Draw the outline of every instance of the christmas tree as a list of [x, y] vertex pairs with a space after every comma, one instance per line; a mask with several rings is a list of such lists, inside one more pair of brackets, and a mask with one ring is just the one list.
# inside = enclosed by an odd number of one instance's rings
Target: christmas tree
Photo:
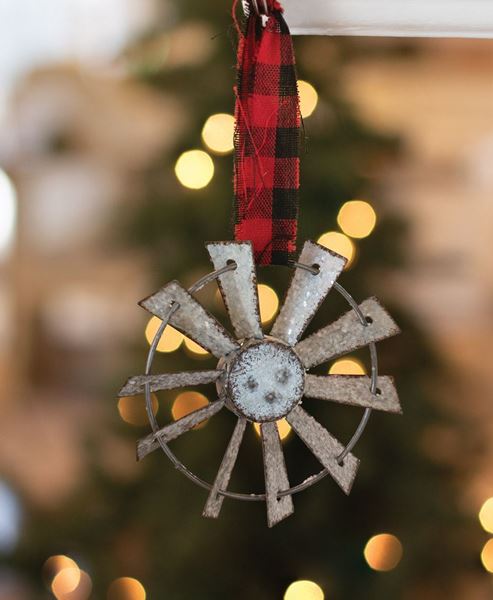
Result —
[[[302, 161], [300, 240], [317, 239], [350, 258], [350, 266], [339, 280], [359, 302], [377, 292], [404, 331], [401, 336], [379, 344], [380, 371], [395, 375], [404, 417], [375, 413], [354, 453], [363, 460], [352, 494], [347, 498], [329, 478], [294, 498], [296, 514], [272, 530], [266, 529], [264, 504], [226, 500], [218, 522], [200, 517], [207, 494], [175, 471], [160, 452], [139, 463], [139, 476], [128, 482], [115, 481], [93, 460], [90, 474], [68, 508], [57, 517], [57, 537], [53, 541], [52, 523], [42, 514], [31, 514], [31, 532], [14, 561], [36, 571], [39, 557], [65, 551], [85, 565], [94, 582], [94, 597], [104, 597], [110, 581], [124, 573], [143, 582], [149, 598], [279, 600], [294, 581], [313, 580], [329, 598], [404, 598], [447, 597], [456, 575], [466, 567], [461, 540], [452, 536], [450, 523], [459, 524], [461, 518], [450, 503], [454, 473], [443, 465], [437, 466], [423, 453], [422, 440], [424, 428], [445, 421], [425, 391], [431, 378], [440, 377], [440, 366], [419, 326], [386, 296], [385, 273], [405, 265], [406, 226], [385, 212], [379, 184], [387, 166], [401, 152], [398, 141], [379, 134], [357, 119], [341, 93], [340, 79], [346, 59], [366, 46], [338, 40], [295, 39], [299, 78], [311, 84], [300, 83], [305, 137]], [[120, 236], [116, 243], [138, 248], [147, 258], [154, 283], [149, 293], [175, 277], [187, 286], [210, 270], [203, 241], [232, 238], [232, 190], [231, 117], [234, 100], [236, 34], [226, 2], [174, 1], [172, 13], [129, 50], [124, 59], [130, 77], [150, 87], [155, 95], [175, 99], [185, 124], [178, 142], [138, 172], [124, 212], [116, 215]], [[213, 481], [233, 428], [233, 419], [226, 412], [174, 442], [172, 447], [183, 462], [207, 481]], [[247, 431], [230, 487], [239, 491], [264, 491], [259, 436], [252, 427]], [[310, 400], [306, 406], [341, 440], [348, 440], [361, 418], [361, 410]], [[157, 371], [214, 368], [214, 359], [178, 338], [181, 348], [159, 355]], [[291, 482], [298, 483], [321, 467], [295, 436], [287, 433], [283, 443]], [[283, 294], [292, 273], [285, 267], [259, 269], [265, 311]], [[163, 424], [202, 401], [195, 393], [179, 400], [176, 392], [158, 393], [158, 417]], [[109, 380], [106, 392], [111, 396], [128, 373], [142, 373], [146, 344], [138, 341], [127, 363]], [[310, 327], [310, 333], [348, 310], [343, 300], [333, 291]], [[317, 371], [362, 372], [369, 369], [369, 356], [362, 350], [343, 363], [324, 365]], [[108, 408], [108, 427], [132, 441], [147, 434], [148, 426], [135, 427], [118, 420], [113, 406]], [[228, 327], [226, 312], [211, 286], [199, 295], [203, 303]], [[289, 600], [313, 597], [302, 587]], [[200, 391], [209, 399], [215, 395], [214, 385]], [[369, 538], [382, 533], [395, 535], [375, 539], [366, 547]], [[128, 591], [114, 598], [141, 598]], [[89, 457], [93, 440], [87, 439]]]

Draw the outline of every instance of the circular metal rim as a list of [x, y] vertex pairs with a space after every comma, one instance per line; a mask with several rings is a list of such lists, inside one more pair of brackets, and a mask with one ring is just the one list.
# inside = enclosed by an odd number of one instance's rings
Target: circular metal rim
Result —
[[[176, 456], [158, 435], [157, 440], [161, 448], [173, 465], [190, 480], [198, 486], [210, 491], [213, 486], [188, 469]], [[146, 361], [145, 375], [150, 375], [157, 346], [170, 318], [179, 308], [179, 303], [172, 304], [157, 331], [151, 344]], [[366, 408], [360, 421], [353, 435], [337, 459], [341, 464], [358, 442], [365, 430], [372, 412], [372, 408]], [[301, 483], [282, 491], [277, 494], [278, 498], [289, 496], [309, 488], [317, 483], [329, 474], [328, 469], [324, 468], [319, 472], [309, 477]], [[188, 289], [190, 294], [195, 293], [225, 273], [236, 269], [236, 263], [231, 263], [202, 277]], [[378, 357], [375, 343], [371, 341], [368, 345], [370, 351], [371, 369], [371, 376], [370, 389], [372, 394], [376, 395], [378, 376]], [[333, 287], [339, 294], [343, 296], [354, 311], [363, 326], [369, 326], [355, 299], [336, 281]], [[146, 411], [153, 433], [157, 433], [160, 428], [153, 411], [150, 384], [145, 383], [145, 395]], [[247, 501], [266, 501], [266, 494], [249, 494], [224, 490], [217, 490], [219, 495], [233, 499]], [[314, 275], [318, 275], [318, 269], [301, 263], [293, 262], [291, 266], [309, 271]]]

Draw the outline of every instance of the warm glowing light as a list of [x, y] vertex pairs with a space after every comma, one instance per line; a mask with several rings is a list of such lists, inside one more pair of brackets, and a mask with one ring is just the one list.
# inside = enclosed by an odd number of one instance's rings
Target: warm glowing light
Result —
[[0, 169], [0, 255], [1, 258], [7, 255], [13, 240], [16, 224], [17, 202], [17, 197], [15, 189], [10, 179], [4, 171]]
[[73, 568], [78, 569], [76, 562], [72, 559], [67, 556], [63, 555], [56, 555], [48, 558], [45, 562], [43, 568], [43, 573], [45, 581], [50, 585], [57, 574], [63, 570]]
[[193, 355], [200, 357], [207, 357], [211, 354], [204, 348], [191, 339], [184, 336], [184, 344], [187, 350]]
[[210, 150], [218, 154], [226, 154], [230, 152], [234, 149], [234, 135], [235, 121], [233, 115], [222, 113], [211, 115], [207, 120], [202, 131], [202, 138], [204, 142]]
[[[146, 407], [145, 395], [141, 394], [140, 395], [121, 397], [118, 401], [118, 411], [122, 419], [131, 425], [140, 426], [148, 424], [148, 417]], [[153, 414], [156, 415], [159, 407], [158, 399], [154, 393], [152, 393], [151, 398]]]
[[[285, 418], [278, 420], [277, 425], [280, 439], [283, 440], [288, 437], [292, 429], [291, 427]], [[260, 423], [254, 423], [254, 428], [256, 433], [260, 436], [261, 431], [260, 430]]]
[[258, 284], [258, 291], [260, 311], [261, 322], [265, 324], [271, 321], [277, 313], [279, 306], [279, 299], [275, 291], [270, 286], [263, 284]]
[[337, 219], [339, 225], [342, 231], [347, 235], [354, 238], [364, 238], [370, 235], [376, 224], [377, 219], [376, 214], [372, 206], [367, 202], [359, 200], [352, 200], [344, 204], [339, 211]]
[[123, 577], [113, 581], [109, 587], [107, 599], [110, 600], [146, 600], [146, 591], [140, 582], [133, 578]]
[[481, 508], [479, 512], [479, 519], [482, 526], [488, 533], [493, 533], [493, 496], [485, 501]]
[[368, 564], [373, 570], [380, 571], [389, 571], [394, 569], [399, 563], [402, 557], [403, 551], [402, 545], [398, 538], [393, 535], [384, 533], [372, 537], [368, 542], [364, 550], [364, 555]]
[[67, 595], [75, 591], [78, 587], [81, 581], [81, 572], [77, 566], [64, 568], [57, 573], [53, 579], [51, 586], [53, 594], [57, 599], [62, 599]]
[[205, 152], [201, 150], [190, 150], [182, 154], [178, 159], [175, 166], [175, 173], [178, 179], [183, 186], [192, 189], [200, 189], [206, 187], [210, 182], [214, 174], [214, 164], [211, 157]]
[[485, 545], [481, 553], [481, 560], [484, 567], [488, 572], [493, 573], [493, 539], [490, 539]]
[[298, 80], [298, 87], [300, 103], [300, 111], [303, 118], [309, 117], [314, 111], [318, 103], [318, 94], [316, 90], [313, 85], [303, 80]]
[[331, 366], [329, 370], [329, 375], [366, 375], [366, 370], [363, 364], [358, 360], [354, 358], [346, 358], [335, 361]]
[[[174, 420], [177, 420], [195, 411], [208, 405], [209, 403], [208, 398], [198, 392], [188, 391], [178, 395], [175, 400], [172, 407], [172, 415]], [[205, 421], [196, 426], [197, 429], [205, 425]]]
[[92, 587], [92, 581], [89, 575], [85, 571], [80, 571], [80, 580], [78, 585], [72, 592], [61, 595], [57, 600], [87, 600], [91, 597]]
[[300, 580], [292, 583], [287, 589], [284, 595], [284, 600], [324, 600], [325, 596], [323, 591], [320, 586], [313, 582], [308, 580]]
[[[167, 353], [175, 351], [180, 347], [184, 336], [179, 331], [168, 325], [165, 329], [158, 343], [156, 350], [159, 352], [165, 352]], [[153, 316], [148, 323], [145, 330], [145, 336], [150, 346], [162, 322], [158, 317]]]
[[326, 232], [318, 239], [318, 243], [327, 248], [339, 254], [347, 259], [346, 270], [350, 266], [354, 259], [356, 250], [354, 244], [351, 239], [342, 233], [334, 231]]

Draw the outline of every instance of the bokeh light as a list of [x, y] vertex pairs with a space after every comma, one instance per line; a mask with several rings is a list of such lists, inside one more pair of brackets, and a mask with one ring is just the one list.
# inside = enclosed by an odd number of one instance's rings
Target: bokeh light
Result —
[[109, 587], [107, 598], [109, 600], [146, 600], [146, 591], [142, 584], [136, 579], [127, 577], [123, 577], [113, 581]]
[[493, 497], [486, 500], [482, 506], [479, 512], [479, 519], [482, 526], [488, 533], [493, 533]]
[[45, 562], [42, 569], [43, 577], [46, 582], [50, 587], [53, 580], [58, 573], [64, 569], [74, 568], [78, 568], [76, 562], [68, 556], [62, 555], [55, 555], [48, 558]]
[[[280, 439], [282, 440], [286, 439], [289, 435], [292, 429], [291, 427], [285, 418], [284, 418], [277, 421], [277, 425]], [[260, 436], [261, 431], [259, 423], [254, 423], [254, 428], [256, 433]]]
[[269, 286], [264, 284], [258, 284], [258, 291], [260, 311], [260, 315], [262, 324], [269, 323], [274, 317], [276, 315], [279, 308], [279, 299], [276, 292]]
[[344, 204], [339, 211], [337, 219], [339, 225], [342, 231], [347, 235], [351, 237], [360, 239], [369, 236], [375, 227], [377, 219], [376, 214], [372, 206], [367, 202], [359, 200], [352, 200]]
[[204, 125], [202, 132], [202, 138], [207, 147], [212, 151], [218, 154], [227, 154], [234, 150], [234, 135], [235, 121], [232, 115], [224, 113], [218, 113], [209, 117]]
[[5, 483], [0, 481], [0, 552], [7, 553], [12, 552], [15, 548], [19, 539], [22, 515], [20, 505], [18, 499], [9, 486]]
[[[167, 353], [175, 351], [179, 348], [183, 341], [183, 334], [172, 327], [168, 325], [165, 329], [156, 349], [159, 352], [163, 352]], [[162, 322], [158, 317], [153, 316], [148, 323], [145, 330], [145, 336], [150, 346]]]
[[72, 566], [61, 569], [54, 577], [51, 586], [53, 595], [58, 599], [62, 599], [67, 595], [75, 591], [79, 586], [81, 579], [81, 570], [76, 566]]
[[317, 106], [318, 102], [318, 94], [314, 86], [306, 81], [302, 80], [298, 80], [298, 87], [300, 103], [300, 111], [303, 118], [307, 118], [313, 113]]
[[17, 204], [17, 195], [13, 183], [5, 172], [0, 169], [0, 256], [2, 258], [8, 255], [14, 236], [16, 224]]
[[[148, 424], [148, 417], [146, 408], [145, 395], [143, 394], [132, 396], [127, 396], [119, 398], [118, 403], [118, 411], [122, 420], [129, 424], [137, 426], [142, 426]], [[158, 411], [159, 405], [158, 399], [154, 393], [152, 393], [151, 398], [153, 414], [156, 415]]]
[[493, 573], [493, 539], [490, 539], [484, 546], [481, 553], [481, 560], [484, 567], [489, 573]]
[[355, 245], [349, 237], [342, 233], [335, 231], [329, 231], [318, 238], [318, 243], [327, 248], [339, 254], [347, 259], [346, 269], [350, 267], [354, 259], [356, 250]]
[[374, 536], [368, 541], [364, 550], [364, 555], [368, 564], [373, 570], [380, 571], [390, 571], [397, 567], [402, 557], [403, 551], [402, 545], [399, 539], [394, 535], [386, 533], [382, 533]]
[[366, 375], [366, 370], [363, 364], [357, 359], [347, 357], [349, 358], [339, 359], [331, 365], [329, 370], [329, 374], [334, 375]]
[[[65, 578], [65, 570], [62, 570], [55, 578], [52, 585], [52, 592], [58, 600], [87, 600], [90, 598], [92, 590], [92, 581], [89, 575], [85, 571], [79, 570], [79, 581], [75, 588], [71, 591], [63, 592], [63, 586], [66, 582], [70, 586], [70, 576]], [[59, 580], [59, 579], [61, 584], [59, 587]]]
[[205, 152], [201, 150], [191, 150], [183, 153], [178, 159], [175, 166], [175, 173], [180, 183], [185, 187], [192, 189], [200, 189], [206, 187], [210, 182], [214, 174], [214, 164], [211, 157]]
[[210, 353], [204, 348], [198, 344], [193, 340], [187, 337], [184, 337], [184, 345], [186, 349], [193, 357], [200, 358], [206, 358], [210, 356]]
[[[175, 400], [172, 407], [172, 416], [175, 421], [180, 419], [187, 415], [208, 405], [209, 402], [206, 396], [194, 391], [187, 391], [178, 395]], [[205, 425], [206, 421], [206, 420], [196, 426], [195, 429], [201, 428]]]
[[284, 595], [284, 600], [324, 600], [325, 596], [321, 587], [313, 581], [305, 580], [300, 580], [292, 583], [287, 589]]

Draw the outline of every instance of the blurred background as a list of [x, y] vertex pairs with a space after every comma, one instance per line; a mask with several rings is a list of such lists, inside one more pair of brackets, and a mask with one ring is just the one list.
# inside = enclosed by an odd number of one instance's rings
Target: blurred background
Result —
[[[0, 0], [0, 600], [86, 599], [133, 600], [316, 600], [329, 599], [429, 600], [493, 599], [493, 376], [490, 348], [493, 332], [493, 273], [490, 252], [493, 228], [493, 41], [295, 38], [305, 136], [302, 171], [300, 239], [316, 239], [351, 259], [340, 281], [359, 301], [375, 293], [403, 327], [403, 335], [379, 344], [381, 372], [395, 375], [405, 416], [375, 414], [355, 452], [363, 463], [349, 499], [328, 478], [295, 498], [296, 515], [268, 531], [263, 504], [225, 502], [219, 522], [201, 519], [206, 494], [175, 471], [160, 452], [136, 464], [135, 441], [149, 432], [142, 397], [116, 398], [127, 375], [142, 373], [148, 342], [158, 325], [136, 303], [173, 277], [188, 285], [210, 270], [203, 241], [231, 239], [233, 95], [236, 35], [231, 23], [230, 2], [190, 0]], [[233, 417], [223, 413], [172, 443], [177, 455], [202, 477], [213, 480], [234, 425]], [[168, 327], [159, 348], [157, 370], [210, 368], [215, 362], [201, 349]], [[263, 491], [261, 449], [255, 427], [250, 427], [230, 487], [240, 491]], [[157, 395], [153, 403], [162, 425], [206, 404], [215, 395], [213, 387]], [[313, 400], [305, 404], [341, 441], [347, 441], [362, 414], [359, 409], [332, 406]], [[275, 316], [290, 274], [281, 268], [265, 268], [259, 274], [262, 315], [266, 328]], [[280, 426], [291, 482], [298, 483], [320, 466], [283, 422]], [[365, 351], [321, 367], [320, 373], [362, 373], [369, 368]], [[332, 293], [309, 330], [328, 322], [347, 309]], [[201, 296], [202, 302], [227, 324], [221, 300], [211, 285]]]

